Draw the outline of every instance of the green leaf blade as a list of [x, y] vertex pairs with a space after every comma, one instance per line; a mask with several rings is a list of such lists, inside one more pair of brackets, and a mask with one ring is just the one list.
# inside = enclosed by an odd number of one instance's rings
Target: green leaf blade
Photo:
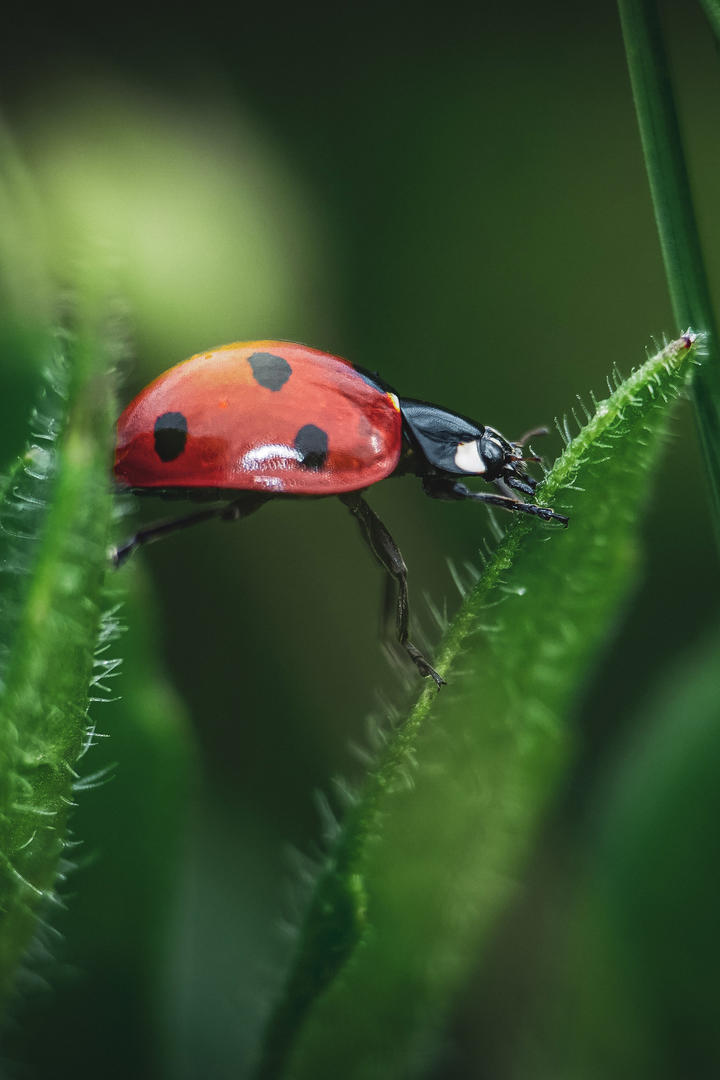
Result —
[[50, 441], [30, 446], [2, 491], [0, 522], [6, 531], [2, 565], [9, 588], [3, 604], [3, 682], [0, 692], [0, 910], [0, 999], [8, 996], [16, 970], [34, 932], [40, 906], [54, 900], [57, 878], [61, 870], [78, 761], [85, 747], [88, 705], [95, 676], [95, 649], [100, 636], [113, 504], [109, 480], [109, 445], [114, 407], [108, 352], [101, 333], [88, 325], [63, 345], [46, 408], [45, 434]]
[[573, 437], [538, 493], [537, 500], [571, 516], [567, 531], [518, 516], [513, 520], [449, 632], [437, 666], [451, 684], [440, 695], [426, 689], [407, 721], [393, 732], [360, 800], [351, 810], [316, 888], [287, 988], [268, 1030], [260, 1076], [281, 1075], [288, 1056], [292, 1077], [335, 1075], [375, 1078], [412, 1075], [434, 1050], [443, 1020], [484, 945], [497, 916], [514, 889], [515, 878], [573, 744], [568, 716], [594, 657], [610, 628], [629, 586], [636, 557], [636, 532], [670, 407], [687, 382], [696, 352], [695, 335], [689, 334], [652, 357], [595, 408], [586, 425]]

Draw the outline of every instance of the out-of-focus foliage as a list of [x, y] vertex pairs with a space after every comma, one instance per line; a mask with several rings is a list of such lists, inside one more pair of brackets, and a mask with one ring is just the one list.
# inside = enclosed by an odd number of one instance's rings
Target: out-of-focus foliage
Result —
[[47, 211], [52, 266], [62, 275], [68, 259], [101, 249], [113, 264], [143, 341], [134, 378], [150, 378], [157, 370], [149, 355], [184, 356], [190, 340], [204, 346], [231, 340], [242, 330], [248, 337], [264, 337], [289, 310], [300, 311], [315, 300], [308, 269], [322, 256], [321, 228], [307, 209], [306, 200], [267, 141], [246, 117], [229, 112], [227, 104], [215, 99], [180, 112], [161, 100], [105, 84], [94, 90], [90, 102], [84, 87], [73, 88], [51, 118], [44, 110], [28, 132], [37, 184]]
[[[651, 1076], [714, 1075], [720, 1063], [715, 1007], [718, 953], [713, 899], [718, 877], [717, 786], [720, 711], [717, 692], [717, 632], [698, 650], [678, 649], [678, 657], [637, 711], [634, 733], [611, 759], [589, 800], [587, 812], [568, 836], [555, 835], [556, 852], [546, 852], [555, 875], [537, 874], [528, 902], [538, 912], [535, 930], [514, 945], [506, 939], [506, 969], [489, 970], [476, 994], [522, 1001], [512, 1048], [491, 1036], [492, 1015], [468, 1034], [476, 1055], [492, 1063], [493, 1074], [535, 1078], [564, 1077]], [[544, 926], [544, 941], [537, 939], [537, 926]]]
[[[60, 894], [67, 911], [53, 917], [63, 936], [48, 939], [51, 956], [33, 960], [24, 978], [41, 977], [47, 984], [44, 990], [34, 986], [33, 1009], [46, 1038], [31, 1051], [38, 1074], [51, 1075], [58, 1066], [58, 1048], [78, 1016], [91, 1015], [95, 1018], [71, 1053], [77, 1074], [89, 1074], [102, 1059], [107, 1076], [127, 1076], [128, 1061], [137, 1061], [139, 1075], [155, 1076], [162, 1072], [173, 1044], [178, 991], [172, 971], [180, 961], [170, 940], [181, 916], [182, 866], [188, 855], [187, 827], [196, 794], [192, 765], [192, 745], [181, 705], [158, 664], [156, 627], [149, 615], [153, 600], [148, 584], [135, 569], [127, 572], [112, 615], [121, 630], [112, 644], [112, 654], [122, 655], [122, 667], [111, 685], [117, 696], [91, 705], [94, 746], [84, 759], [71, 826], [73, 843], [69, 852], [69, 873]], [[20, 1017], [5, 1039], [17, 1061], [27, 1054], [21, 1004], [13, 1010]], [[111, 1058], [106, 1057], [120, 1027], [127, 1033], [127, 1043]], [[70, 1069], [60, 1057], [60, 1070]]]

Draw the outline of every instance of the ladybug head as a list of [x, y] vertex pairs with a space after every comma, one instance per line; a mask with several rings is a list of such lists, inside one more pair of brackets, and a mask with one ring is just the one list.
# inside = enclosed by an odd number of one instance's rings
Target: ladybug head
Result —
[[[500, 433], [489, 427], [485, 427], [482, 436], [476, 440], [474, 449], [483, 467], [481, 471], [485, 479], [494, 480], [500, 477], [507, 467], [512, 467], [512, 463], [517, 457], [512, 446]], [[462, 465], [466, 444], [459, 444], [457, 452], [458, 464]]]
[[402, 399], [401, 409], [406, 429], [411, 441], [431, 468], [453, 475], [477, 475], [490, 482], [514, 479], [534, 490], [537, 483], [520, 468], [525, 462], [537, 459], [523, 455], [523, 441], [511, 443], [494, 429], [480, 425], [469, 419], [429, 404]]
[[530, 486], [534, 490], [538, 483], [519, 467], [530, 461], [539, 461], [534, 455], [524, 456], [523, 449], [523, 441], [516, 443], [510, 443], [498, 432], [491, 428], [485, 426], [483, 436], [477, 440], [477, 453], [484, 466], [483, 477], [490, 481], [514, 478]]

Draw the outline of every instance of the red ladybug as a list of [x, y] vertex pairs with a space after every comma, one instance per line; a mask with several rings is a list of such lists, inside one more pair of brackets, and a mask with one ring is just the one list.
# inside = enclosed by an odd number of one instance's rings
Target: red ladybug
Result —
[[[355, 517], [375, 557], [397, 587], [397, 637], [423, 676], [431, 676], [439, 686], [445, 682], [408, 638], [407, 570], [401, 554], [384, 525], [361, 496], [364, 489], [390, 475], [414, 474], [422, 478], [424, 491], [433, 498], [476, 500], [567, 524], [567, 519], [548, 508], [512, 496], [513, 488], [533, 498], [537, 482], [519, 467], [534, 456], [523, 458], [523, 445], [536, 431], [511, 444], [492, 428], [424, 402], [401, 398], [383, 381], [343, 359], [300, 344], [278, 341], [256, 341], [223, 346], [189, 358], [158, 377], [125, 409], [118, 422], [114, 474], [120, 485], [138, 492], [219, 500], [224, 504], [143, 529], [113, 554], [118, 567], [135, 548], [176, 530], [215, 517], [230, 521], [248, 516], [273, 498], [337, 495]], [[503, 494], [470, 491], [458, 478], [477, 475], [497, 486]]]

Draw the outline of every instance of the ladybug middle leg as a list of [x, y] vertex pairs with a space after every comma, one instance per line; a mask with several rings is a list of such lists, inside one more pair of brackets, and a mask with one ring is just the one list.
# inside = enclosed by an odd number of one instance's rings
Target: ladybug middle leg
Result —
[[363, 536], [377, 560], [387, 573], [390, 581], [397, 585], [396, 618], [397, 639], [413, 661], [422, 676], [432, 677], [439, 689], [446, 681], [439, 675], [409, 638], [409, 610], [408, 603], [407, 570], [403, 557], [389, 532], [376, 514], [359, 494], [354, 492], [340, 496], [341, 501], [346, 505], [357, 521]]
[[136, 548], [160, 539], [175, 532], [215, 518], [227, 521], [234, 521], [246, 517], [260, 509], [272, 496], [260, 493], [249, 492], [222, 506], [198, 511], [179, 518], [157, 523], [140, 530], [124, 544], [112, 551], [111, 560], [116, 568], [123, 564]]

